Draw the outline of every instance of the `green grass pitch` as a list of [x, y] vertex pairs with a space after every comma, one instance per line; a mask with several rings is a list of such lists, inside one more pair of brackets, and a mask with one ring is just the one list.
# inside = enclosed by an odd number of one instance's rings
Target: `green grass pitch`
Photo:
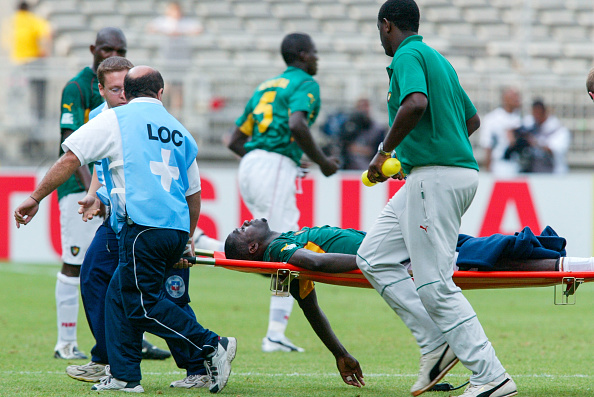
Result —
[[[267, 328], [269, 297], [268, 282], [264, 277], [215, 268], [194, 267], [189, 291], [200, 323], [222, 335], [238, 337], [238, 351], [229, 383], [221, 394], [236, 396], [407, 396], [418, 369], [418, 350], [411, 335], [374, 290], [316, 284], [319, 299], [337, 334], [347, 348], [361, 363], [367, 384], [363, 389], [357, 389], [343, 384], [336, 370], [334, 359], [311, 330], [299, 308], [295, 306], [287, 334], [296, 344], [305, 348], [305, 353], [283, 353], [265, 354], [260, 351], [260, 344]], [[576, 306], [553, 306], [553, 287], [518, 289], [470, 291], [464, 292], [473, 305], [501, 361], [517, 383], [520, 396], [594, 396], [594, 366], [592, 360], [594, 347], [593, 288], [588, 284], [579, 287]], [[54, 288], [58, 266], [0, 263], [0, 396], [74, 396], [97, 395], [90, 391], [91, 384], [70, 379], [64, 372], [66, 365], [85, 362], [56, 360], [52, 357], [56, 336]], [[209, 395], [208, 390], [179, 390], [169, 388], [169, 383], [186, 375], [169, 359], [164, 361], [146, 361], [142, 363], [143, 383], [147, 396], [164, 396]], [[79, 348], [88, 354], [93, 342], [81, 305], [78, 332]], [[445, 379], [455, 385], [466, 382], [469, 372], [459, 363]], [[426, 393], [426, 396], [442, 397], [462, 394], [462, 389], [454, 392]], [[149, 335], [149, 340], [164, 348], [164, 341]]]

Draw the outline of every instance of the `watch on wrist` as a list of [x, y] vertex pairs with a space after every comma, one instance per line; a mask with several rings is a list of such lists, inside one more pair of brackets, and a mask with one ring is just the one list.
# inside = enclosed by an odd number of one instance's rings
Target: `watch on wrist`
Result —
[[387, 152], [382, 149], [384, 149], [384, 145], [382, 140], [380, 143], [378, 147], [378, 153], [385, 156], [391, 156], [392, 154], [392, 152]]

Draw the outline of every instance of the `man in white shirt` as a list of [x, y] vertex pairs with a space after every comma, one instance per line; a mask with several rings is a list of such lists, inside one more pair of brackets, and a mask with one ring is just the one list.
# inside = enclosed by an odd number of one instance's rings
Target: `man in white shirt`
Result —
[[531, 149], [533, 154], [532, 167], [531, 172], [568, 173], [567, 154], [570, 146], [571, 138], [571, 134], [569, 130], [561, 124], [560, 120], [556, 116], [550, 115], [548, 109], [542, 100], [538, 99], [532, 103], [532, 114], [525, 118], [524, 125], [528, 130], [532, 131]]
[[485, 165], [488, 170], [497, 176], [508, 176], [517, 174], [519, 170], [518, 164], [511, 159], [505, 159], [505, 153], [510, 143], [510, 136], [514, 130], [520, 127], [522, 122], [520, 113], [521, 105], [520, 93], [515, 88], [505, 88], [502, 93], [502, 105], [489, 113], [482, 119], [480, 131], [480, 146], [484, 149], [485, 155]]

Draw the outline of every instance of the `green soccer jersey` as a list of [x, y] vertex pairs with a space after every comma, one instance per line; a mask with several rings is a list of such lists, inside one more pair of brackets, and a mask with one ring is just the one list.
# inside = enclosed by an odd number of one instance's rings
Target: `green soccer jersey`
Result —
[[404, 172], [409, 173], [413, 167], [431, 165], [454, 166], [469, 168], [478, 170], [478, 165], [474, 157], [468, 137], [466, 121], [475, 115], [477, 111], [460, 84], [456, 72], [448, 61], [436, 51], [422, 42], [422, 36], [414, 35], [404, 40], [396, 51], [391, 64], [387, 69], [390, 77], [390, 86], [388, 98], [389, 123], [392, 124], [402, 101], [410, 94], [417, 92], [425, 94], [428, 100], [426, 111], [416, 126], [404, 139], [396, 149], [396, 153], [401, 163]]
[[314, 123], [319, 113], [321, 103], [320, 98], [319, 86], [312, 76], [297, 67], [288, 67], [283, 74], [265, 81], [258, 86], [245, 108], [243, 115], [237, 119], [236, 124], [244, 134], [252, 138], [245, 144], [245, 148], [248, 152], [255, 149], [260, 149], [281, 154], [290, 158], [299, 165], [303, 152], [294, 140], [289, 129], [289, 117], [293, 112], [302, 111], [308, 112], [309, 125]]
[[[90, 111], [103, 103], [103, 99], [99, 93], [98, 82], [96, 74], [90, 67], [86, 67], [67, 83], [62, 93], [60, 127], [62, 129], [69, 129], [75, 131], [88, 121]], [[63, 184], [58, 189], [58, 197], [59, 199], [69, 194], [81, 192], [85, 191], [84, 184], [73, 175]], [[60, 156], [64, 153], [60, 145]], [[92, 171], [92, 164], [88, 166]]]
[[263, 260], [270, 262], [288, 262], [292, 255], [299, 249], [303, 248], [320, 253], [339, 253], [355, 255], [365, 236], [364, 232], [353, 229], [344, 229], [328, 226], [320, 226], [322, 227], [303, 228], [299, 231], [295, 232], [287, 232], [282, 234], [271, 242], [264, 254]]

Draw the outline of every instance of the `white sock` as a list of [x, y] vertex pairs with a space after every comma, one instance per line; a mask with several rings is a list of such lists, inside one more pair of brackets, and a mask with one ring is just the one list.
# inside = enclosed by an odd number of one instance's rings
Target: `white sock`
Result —
[[294, 300], [292, 296], [285, 297], [273, 295], [272, 294], [270, 303], [269, 322], [267, 334], [266, 336], [272, 340], [280, 340], [284, 338], [290, 315], [292, 311]]
[[69, 277], [61, 273], [58, 273], [55, 293], [57, 312], [58, 339], [57, 341], [56, 350], [69, 343], [77, 344], [77, 321], [79, 306], [78, 292], [80, 282], [79, 277]]
[[594, 271], [594, 258], [590, 257], [591, 258], [567, 257], [562, 257], [560, 264], [560, 271], [573, 272], [585, 272]]
[[195, 248], [200, 249], [214, 251], [220, 251], [220, 252], [224, 251], [224, 242], [215, 239], [208, 236], [204, 234], [203, 230], [199, 228], [196, 228], [194, 234], [194, 240]]

